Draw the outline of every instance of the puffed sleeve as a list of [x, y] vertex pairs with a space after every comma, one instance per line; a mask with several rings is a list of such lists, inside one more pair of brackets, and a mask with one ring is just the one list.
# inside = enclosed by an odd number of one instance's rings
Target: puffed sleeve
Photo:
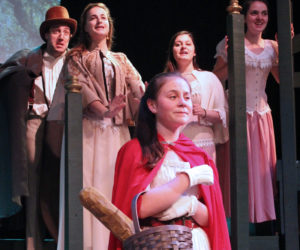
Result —
[[215, 58], [219, 57], [220, 56], [226, 63], [227, 61], [227, 50], [225, 48], [226, 43], [226, 39], [225, 37], [217, 44], [216, 49], [216, 53], [214, 57]]
[[213, 110], [219, 113], [220, 118], [222, 121], [221, 123], [217, 123], [213, 124], [214, 135], [214, 139], [215, 143], [225, 143], [229, 138], [228, 127], [227, 114], [226, 110], [228, 109], [227, 98], [226, 100], [225, 95], [223, 87], [216, 75], [210, 72], [209, 77], [213, 87], [212, 96], [213, 101], [212, 110]]
[[85, 62], [83, 62], [82, 58], [78, 56], [72, 56], [67, 62], [67, 78], [76, 77], [79, 83], [81, 84], [82, 88], [81, 92], [82, 94], [82, 102], [83, 108], [85, 108], [91, 103], [94, 101], [100, 101], [100, 98], [95, 88], [95, 84], [92, 83], [96, 81], [95, 79], [93, 82], [93, 77], [86, 68], [85, 66]]
[[127, 94], [128, 106], [128, 113], [130, 113], [130, 119], [132, 120], [136, 120], [137, 118], [138, 111], [139, 107], [139, 100], [142, 97], [145, 90], [145, 86], [140, 75], [125, 54], [121, 53], [122, 57], [122, 66], [125, 73], [125, 79], [126, 89], [128, 90]]
[[131, 92], [133, 93], [134, 97], [141, 98], [142, 96], [140, 89], [141, 87], [145, 92], [145, 86], [139, 73], [138, 72], [127, 57], [125, 54], [125, 61], [126, 77], [125, 77], [127, 85]]

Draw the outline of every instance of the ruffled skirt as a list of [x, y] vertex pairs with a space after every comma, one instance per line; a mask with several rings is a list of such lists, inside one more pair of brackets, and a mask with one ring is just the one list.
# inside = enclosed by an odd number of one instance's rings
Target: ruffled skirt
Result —
[[[88, 187], [92, 186], [96, 188], [104, 195], [111, 200], [114, 179], [115, 163], [118, 151], [130, 138], [129, 130], [126, 125], [116, 126], [112, 124], [111, 120], [98, 121], [84, 118], [83, 123], [83, 187]], [[95, 249], [100, 250], [107, 250], [110, 231], [95, 217], [90, 213], [87, 209], [83, 208], [83, 231], [84, 245], [83, 250], [91, 250]], [[62, 146], [61, 170], [60, 175], [60, 213], [59, 230], [58, 245], [57, 249], [61, 250], [65, 249], [64, 244], [64, 194], [65, 190], [64, 183], [64, 146]]]
[[[98, 121], [83, 119], [83, 187], [87, 187], [92, 186], [96, 188], [109, 199], [111, 200], [114, 177], [115, 163], [118, 151], [126, 142], [130, 140], [129, 128], [125, 125], [119, 126], [112, 125], [109, 121], [105, 123]], [[84, 246], [84, 250], [90, 250], [94, 249], [101, 250], [106, 250], [108, 247], [109, 235], [110, 231], [89, 212], [88, 210], [84, 209], [83, 216]]]

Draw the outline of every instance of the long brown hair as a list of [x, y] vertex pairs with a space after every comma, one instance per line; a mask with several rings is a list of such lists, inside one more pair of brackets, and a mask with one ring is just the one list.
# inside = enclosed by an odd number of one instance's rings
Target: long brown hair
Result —
[[158, 136], [156, 124], [156, 115], [151, 112], [147, 104], [147, 99], [157, 100], [158, 95], [160, 90], [164, 85], [168, 79], [176, 77], [180, 78], [186, 81], [179, 73], [175, 72], [169, 72], [165, 73], [161, 73], [155, 76], [151, 79], [143, 97], [142, 98], [140, 103], [138, 117], [137, 126], [135, 131], [137, 139], [138, 139], [142, 149], [143, 160], [147, 167], [153, 168], [159, 160], [163, 157], [164, 153], [163, 147], [159, 141], [157, 136]]
[[199, 69], [199, 66], [197, 62], [197, 57], [195, 40], [193, 35], [191, 32], [187, 31], [183, 30], [185, 31], [180, 31], [173, 35], [169, 43], [169, 45], [167, 55], [167, 60], [165, 66], [164, 72], [172, 72], [177, 71], [177, 63], [174, 57], [173, 53], [173, 49], [176, 38], [181, 35], [188, 35], [191, 39], [194, 45], [195, 49], [195, 54], [196, 54], [193, 58], [193, 65], [195, 69]]
[[109, 31], [108, 36], [106, 41], [108, 49], [110, 50], [113, 44], [114, 28], [113, 20], [110, 14], [110, 12], [107, 6], [103, 3], [89, 3], [84, 9], [81, 15], [80, 20], [80, 27], [79, 44], [76, 46], [77, 50], [83, 50], [88, 49], [91, 44], [91, 39], [89, 35], [85, 30], [85, 26], [87, 21], [87, 14], [89, 10], [95, 7], [97, 7], [101, 8], [106, 12], [109, 24]]

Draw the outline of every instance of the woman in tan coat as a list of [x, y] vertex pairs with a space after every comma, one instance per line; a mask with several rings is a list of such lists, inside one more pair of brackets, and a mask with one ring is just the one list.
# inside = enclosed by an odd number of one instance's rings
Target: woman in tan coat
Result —
[[[83, 187], [87, 187], [91, 186], [95, 187], [109, 199], [111, 199], [113, 184], [115, 162], [118, 151], [123, 144], [130, 140], [130, 136], [128, 126], [128, 121], [133, 121], [138, 107], [139, 101], [144, 91], [144, 85], [139, 74], [128, 59], [125, 54], [110, 51], [112, 43], [113, 31], [113, 22], [108, 8], [103, 3], [91, 3], [85, 7], [81, 16], [81, 26], [80, 41], [79, 45], [72, 49], [68, 55], [65, 68], [65, 79], [75, 75], [82, 86], [83, 118]], [[83, 219], [84, 223], [84, 250], [93, 249], [107, 249], [108, 245], [109, 232], [91, 213], [84, 209]]]

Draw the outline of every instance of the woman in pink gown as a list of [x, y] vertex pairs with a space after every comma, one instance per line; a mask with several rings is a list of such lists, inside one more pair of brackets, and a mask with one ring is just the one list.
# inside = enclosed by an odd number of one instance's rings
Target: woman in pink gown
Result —
[[[274, 200], [274, 195], [276, 191], [275, 183], [276, 179], [276, 153], [274, 131], [271, 110], [268, 104], [265, 89], [268, 76], [271, 71], [275, 80], [279, 83], [278, 64], [278, 45], [276, 41], [272, 40], [263, 39], [262, 34], [266, 27], [268, 22], [268, 3], [264, 0], [247, 0], [244, 4], [245, 22], [247, 29], [245, 35], [246, 98], [247, 126], [248, 164], [249, 188], [249, 220], [253, 223], [259, 223], [276, 219]], [[219, 77], [221, 81], [225, 81], [228, 75], [227, 66], [227, 60], [226, 39], [224, 38], [217, 46], [217, 60], [214, 69], [214, 73]]]

